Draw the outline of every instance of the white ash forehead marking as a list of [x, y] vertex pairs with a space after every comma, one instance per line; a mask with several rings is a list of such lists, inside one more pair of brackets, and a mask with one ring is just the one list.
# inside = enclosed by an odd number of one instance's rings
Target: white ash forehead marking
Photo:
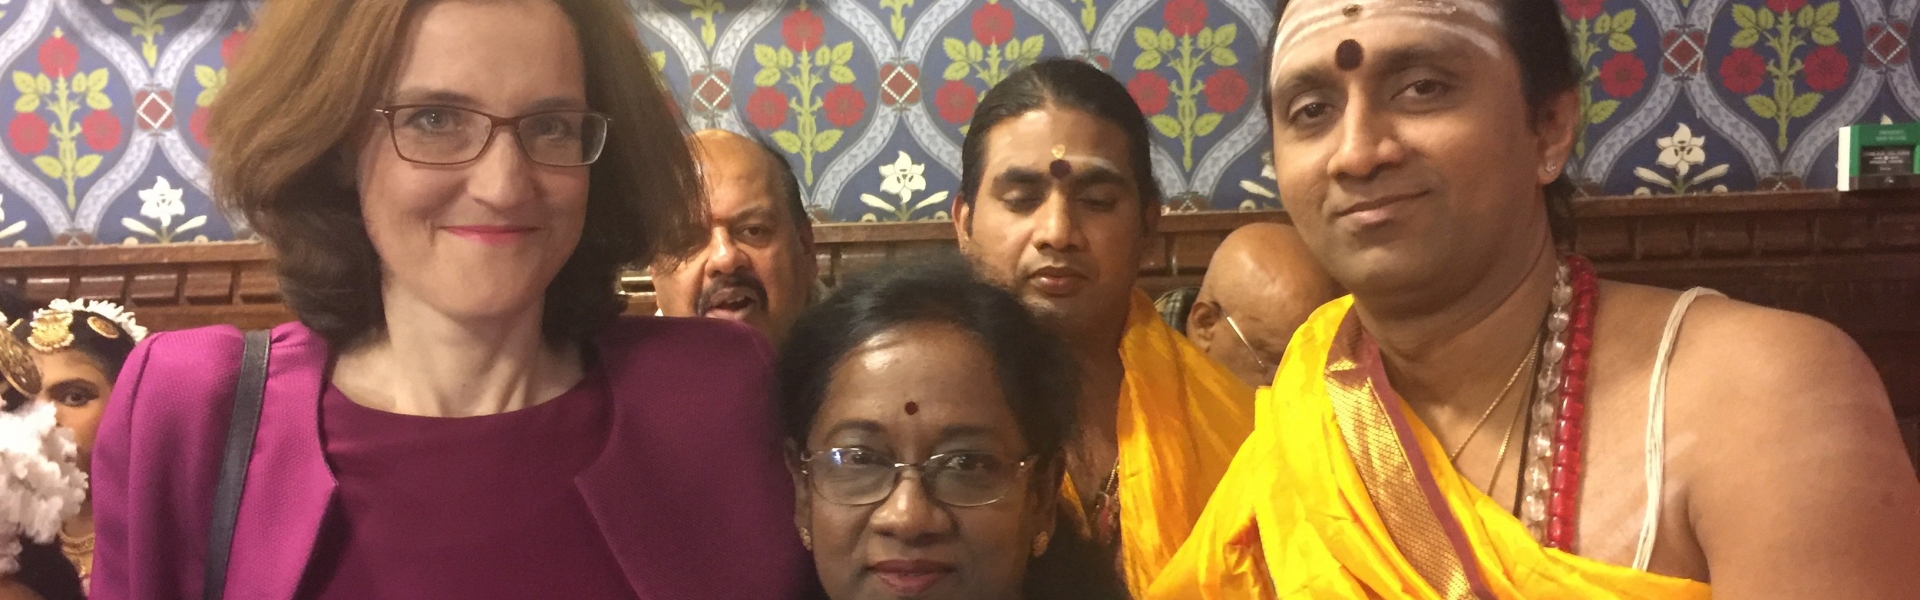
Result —
[[[1498, 14], [1490, 4], [1473, 0], [1450, 1], [1440, 0], [1331, 0], [1298, 12], [1299, 4], [1292, 5], [1284, 15], [1276, 35], [1271, 63], [1278, 67], [1284, 64], [1287, 51], [1298, 42], [1343, 24], [1375, 19], [1393, 21], [1400, 25], [1449, 33], [1466, 40], [1493, 56], [1500, 55], [1500, 43], [1489, 31], [1498, 31], [1501, 21]], [[1356, 9], [1358, 14], [1347, 16]]]
[[1364, 19], [1400, 17], [1439, 19], [1459, 18], [1455, 15], [1470, 17], [1497, 30], [1501, 27], [1501, 19], [1495, 8], [1488, 3], [1471, 0], [1329, 0], [1319, 5], [1311, 5], [1302, 12], [1300, 4], [1292, 5], [1283, 16], [1276, 35], [1275, 51], [1288, 47], [1303, 38], [1338, 24], [1354, 22]]

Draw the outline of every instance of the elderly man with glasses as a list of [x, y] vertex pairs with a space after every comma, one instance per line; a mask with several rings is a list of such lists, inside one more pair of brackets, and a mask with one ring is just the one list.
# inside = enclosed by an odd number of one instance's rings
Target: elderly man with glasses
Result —
[[1253, 387], [1268, 386], [1294, 332], [1316, 308], [1342, 294], [1341, 289], [1315, 260], [1292, 226], [1275, 223], [1254, 223], [1235, 230], [1216, 249], [1195, 302], [1187, 316], [1186, 336], [1198, 349], [1233, 372], [1235, 376]]

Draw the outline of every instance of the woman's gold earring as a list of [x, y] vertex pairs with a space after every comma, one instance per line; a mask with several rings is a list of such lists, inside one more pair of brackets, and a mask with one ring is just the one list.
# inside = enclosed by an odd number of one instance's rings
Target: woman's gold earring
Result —
[[1043, 531], [1036, 536], [1033, 545], [1033, 556], [1037, 557], [1044, 554], [1050, 542], [1050, 533]]
[[798, 528], [798, 532], [804, 548], [810, 552], [813, 550], [813, 541], [811, 535], [810, 530], [806, 528]]

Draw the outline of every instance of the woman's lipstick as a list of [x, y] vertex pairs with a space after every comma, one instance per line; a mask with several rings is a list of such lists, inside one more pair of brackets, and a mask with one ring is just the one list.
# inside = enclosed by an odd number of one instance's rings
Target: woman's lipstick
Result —
[[450, 226], [441, 228], [454, 236], [488, 245], [503, 245], [515, 243], [538, 229], [533, 227], [519, 226], [484, 225], [467, 225], [465, 226]]

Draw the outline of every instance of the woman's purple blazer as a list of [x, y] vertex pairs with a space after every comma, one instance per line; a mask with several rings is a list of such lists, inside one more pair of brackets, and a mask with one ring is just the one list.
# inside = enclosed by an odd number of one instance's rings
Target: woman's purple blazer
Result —
[[[771, 372], [773, 353], [763, 337], [742, 325], [710, 320], [624, 317], [595, 341], [614, 401], [608, 443], [599, 457], [575, 481], [634, 591], [641, 599], [789, 599], [817, 589], [810, 560], [794, 534], [792, 482], [782, 463]], [[155, 334], [139, 345], [124, 365], [99, 432], [91, 466], [98, 543], [91, 591], [95, 600], [200, 599], [212, 503], [243, 343], [240, 330], [223, 326]], [[319, 437], [319, 403], [331, 355], [324, 340], [297, 322], [273, 329], [263, 410], [236, 524], [225, 599], [290, 600], [295, 596], [336, 489]]]

